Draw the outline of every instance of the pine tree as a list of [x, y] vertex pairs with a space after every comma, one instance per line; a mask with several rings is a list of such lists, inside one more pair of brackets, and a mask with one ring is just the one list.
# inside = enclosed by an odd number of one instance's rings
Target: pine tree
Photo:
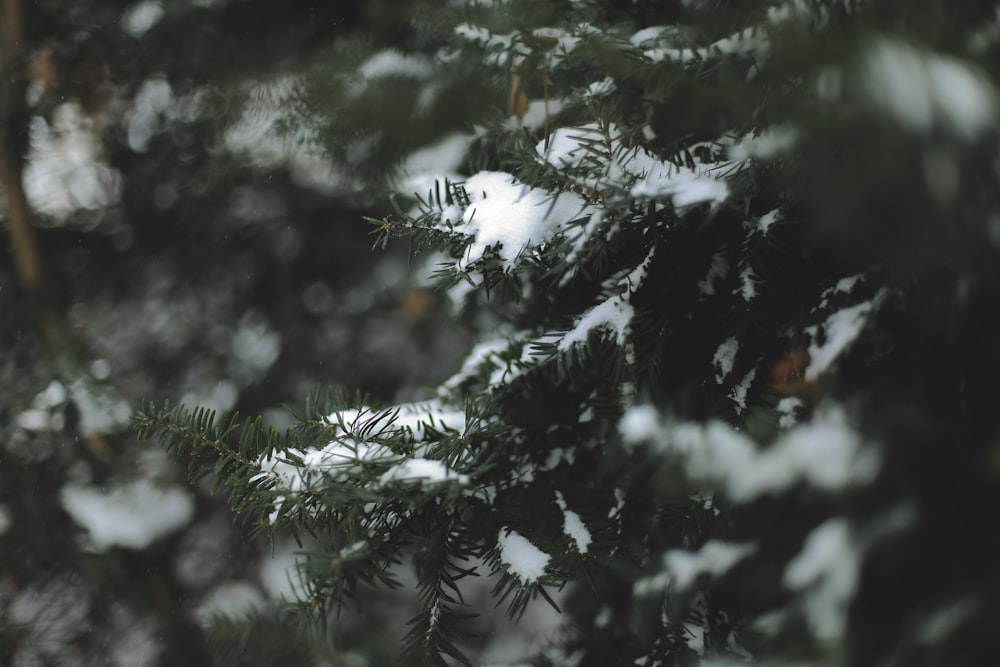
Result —
[[[534, 664], [733, 664], [752, 658], [770, 664], [983, 664], [994, 654], [996, 542], [988, 513], [997, 494], [995, 397], [997, 14], [979, 4], [828, 2], [743, 3], [690, 1], [675, 3], [483, 3], [439, 13], [419, 34], [438, 49], [433, 61], [386, 51], [362, 63], [363, 89], [337, 109], [405, 90], [429, 109], [462, 103], [441, 93], [470, 66], [492, 87], [491, 104], [470, 129], [461, 162], [431, 174], [415, 203], [376, 223], [384, 241], [412, 235], [415, 248], [436, 253], [437, 277], [479, 339], [459, 371], [424, 401], [387, 407], [344, 399], [312, 406], [287, 434], [183, 409], [147, 409], [136, 422], [141, 434], [203, 459], [263, 526], [289, 526], [313, 540], [301, 569], [308, 586], [303, 605], [326, 614], [371, 585], [394, 585], [399, 561], [413, 562], [421, 608], [404, 643], [407, 665], [464, 661], [457, 642], [471, 613], [465, 598], [471, 576], [488, 576], [494, 596], [515, 619], [532, 603], [562, 608], [565, 631], [534, 657]], [[304, 117], [327, 114], [322, 84], [303, 100]], [[345, 115], [331, 112], [324, 136], [336, 156]], [[396, 147], [395, 135], [362, 133], [373, 156]]]
[[[469, 664], [480, 587], [515, 620], [539, 604], [562, 611], [563, 629], [525, 658], [538, 665], [919, 664], [987, 664], [994, 654], [996, 541], [990, 515], [998, 492], [996, 452], [997, 154], [999, 15], [990, 6], [841, 0], [496, 2], [418, 4], [380, 40], [342, 39], [276, 94], [292, 114], [286, 125], [323, 151], [362, 203], [391, 199], [394, 213], [369, 216], [380, 247], [413, 249], [413, 264], [430, 272], [473, 344], [463, 363], [435, 388], [399, 403], [343, 391], [312, 398], [288, 430], [205, 408], [149, 404], [134, 419], [139, 438], [160, 443], [190, 463], [192, 475], [228, 487], [232, 508], [264, 534], [293, 533], [301, 546], [299, 614], [325, 628], [377, 589], [406, 588], [418, 607], [402, 642], [400, 664]], [[237, 646], [259, 627], [235, 622], [221, 629]]]

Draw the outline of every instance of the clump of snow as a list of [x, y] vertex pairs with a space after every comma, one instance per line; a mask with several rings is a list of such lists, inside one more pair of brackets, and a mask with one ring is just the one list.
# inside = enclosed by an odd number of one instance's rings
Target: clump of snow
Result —
[[687, 167], [675, 166], [672, 174], [665, 177], [661, 175], [654, 177], [650, 175], [632, 187], [631, 193], [635, 198], [670, 199], [676, 208], [685, 208], [706, 203], [716, 203], [724, 201], [729, 195], [728, 185], [723, 181], [697, 172]]
[[937, 127], [945, 129], [966, 140], [973, 140], [983, 132], [997, 126], [998, 93], [985, 74], [970, 64], [952, 57], [920, 50], [897, 40], [882, 39], [869, 49], [864, 62], [865, 91], [873, 104], [911, 131], [925, 133]]
[[487, 365], [493, 369], [508, 365], [501, 359], [500, 354], [510, 348], [512, 344], [511, 340], [504, 338], [483, 341], [475, 345], [466, 357], [459, 371], [441, 385], [442, 390], [449, 391], [456, 389], [469, 379], [474, 377]]
[[636, 47], [641, 47], [658, 40], [662, 33], [667, 30], [667, 26], [652, 26], [640, 30], [632, 35], [629, 39], [630, 43]]
[[773, 209], [759, 218], [757, 222], [757, 230], [762, 234], [766, 235], [773, 224], [782, 219], [782, 215], [780, 209]]
[[736, 337], [730, 337], [719, 346], [713, 358], [713, 365], [717, 368], [716, 379], [720, 384], [732, 370], [739, 347], [739, 343]]
[[610, 330], [619, 345], [623, 345], [627, 342], [634, 313], [630, 297], [641, 284], [652, 261], [655, 251], [654, 247], [641, 263], [620, 281], [616, 281], [616, 288], [623, 291], [586, 311], [571, 330], [564, 335], [559, 343], [559, 350], [567, 351], [577, 344], [586, 342], [591, 331], [601, 329]]
[[694, 48], [660, 47], [645, 49], [642, 55], [654, 62], [670, 61], [684, 63], [713, 59], [718, 56], [725, 56], [729, 55], [746, 56], [753, 55], [759, 58], [768, 51], [769, 45], [767, 37], [760, 30], [750, 27], [718, 40], [707, 46]]
[[507, 269], [512, 268], [521, 254], [550, 241], [569, 222], [589, 215], [588, 207], [579, 196], [568, 192], [553, 194], [519, 183], [509, 173], [486, 171], [470, 177], [464, 184], [470, 203], [463, 216], [464, 227], [459, 229], [475, 238], [458, 264], [461, 271], [481, 259], [488, 247], [494, 248], [503, 260]]
[[505, 527], [498, 532], [498, 544], [500, 548], [500, 558], [510, 573], [518, 577], [526, 584], [534, 583], [542, 576], [551, 557], [518, 533]]
[[155, 0], [144, 0], [129, 7], [123, 14], [121, 20], [121, 25], [126, 32], [137, 38], [141, 37], [159, 22], [165, 13], [163, 3]]
[[870, 482], [878, 471], [879, 458], [875, 450], [865, 446], [856, 432], [851, 429], [843, 412], [835, 407], [817, 412], [812, 421], [801, 424], [783, 435], [769, 447], [761, 448], [747, 436], [716, 420], [704, 425], [684, 423], [653, 437], [663, 450], [680, 458], [690, 479], [716, 483], [729, 497], [738, 502], [748, 501], [765, 494], [780, 492], [799, 482], [811, 484], [823, 490], [832, 492], [848, 486]]
[[861, 554], [852, 539], [850, 528], [846, 520], [835, 517], [816, 528], [806, 539], [803, 549], [788, 565], [784, 574], [784, 584], [788, 589], [805, 592], [802, 598], [807, 619], [814, 636], [823, 641], [835, 641], [842, 638], [846, 625], [848, 607], [856, 589], [859, 577]]
[[583, 314], [573, 329], [565, 335], [559, 345], [560, 350], [566, 351], [576, 344], [585, 342], [592, 330], [603, 328], [611, 331], [620, 345], [625, 343], [633, 315], [633, 309], [629, 300], [620, 296], [613, 296], [600, 304], [593, 307]]
[[798, 142], [799, 133], [796, 128], [789, 126], [773, 126], [755, 134], [749, 134], [742, 137], [739, 141], [728, 148], [728, 155], [732, 160], [741, 161], [751, 158], [762, 159], [766, 160], [786, 152]]
[[611, 77], [606, 77], [605, 79], [590, 84], [587, 88], [584, 94], [586, 98], [595, 99], [606, 96], [616, 89], [616, 85], [614, 81]]
[[[268, 520], [273, 524], [277, 521], [288, 497], [304, 492], [325, 479], [344, 480], [366, 473], [372, 463], [390, 466], [380, 481], [384, 483], [413, 480], [436, 481], [455, 480], [465, 484], [468, 478], [447, 469], [442, 462], [425, 458], [430, 431], [464, 431], [466, 424], [465, 411], [450, 408], [437, 399], [426, 401], [397, 406], [396, 411], [374, 412], [366, 407], [337, 411], [326, 418], [330, 424], [339, 426], [344, 431], [324, 447], [305, 450], [293, 450], [259, 459], [260, 472], [251, 478], [251, 482], [271, 482], [276, 490], [288, 492], [276, 497]], [[417, 446], [411, 459], [401, 457], [388, 447], [373, 440], [389, 434], [406, 436]]]
[[[421, 197], [426, 197], [437, 189], [443, 194], [445, 190], [445, 182], [457, 182], [463, 180], [457, 172], [467, 153], [471, 137], [465, 134], [457, 133], [447, 136], [438, 142], [420, 149], [410, 154], [403, 162], [400, 175], [396, 180], [395, 188], [407, 194], [415, 194]], [[443, 218], [453, 224], [461, 220], [461, 209], [455, 206], [456, 211], [441, 214]]]
[[635, 444], [654, 439], [662, 432], [662, 428], [658, 411], [651, 405], [630, 406], [620, 420], [618, 426], [619, 432], [626, 443]]
[[111, 388], [90, 381], [84, 378], [79, 378], [71, 383], [69, 389], [71, 397], [79, 412], [78, 430], [84, 435], [115, 433], [130, 424], [132, 410], [128, 402], [115, 393]]
[[747, 404], [746, 400], [750, 388], [756, 375], [756, 367], [751, 369], [731, 391], [730, 397], [736, 405], [738, 414], [747, 408]]
[[99, 551], [117, 546], [140, 550], [190, 522], [194, 512], [194, 504], [190, 491], [177, 486], [163, 487], [148, 479], [139, 479], [105, 490], [69, 483], [60, 490], [60, 500], [63, 508], [76, 522], [87, 530], [90, 540]]
[[753, 300], [756, 295], [757, 285], [758, 279], [752, 267], [748, 264], [741, 272], [739, 276], [740, 281], [739, 292], [744, 300], [748, 303]]
[[468, 475], [459, 474], [448, 468], [442, 461], [423, 458], [413, 458], [404, 461], [388, 469], [380, 478], [380, 483], [384, 485], [395, 482], [404, 483], [437, 484], [456, 480], [459, 484], [468, 484]]
[[584, 554], [588, 552], [589, 546], [592, 541], [592, 535], [577, 513], [569, 509], [561, 493], [556, 491], [556, 501], [564, 515], [564, 533], [573, 540], [579, 553]]
[[263, 608], [266, 602], [262, 593], [256, 586], [244, 581], [228, 581], [219, 584], [210, 590], [202, 600], [195, 611], [195, 616], [199, 622], [206, 626], [216, 617], [220, 616], [237, 617]]
[[67, 398], [67, 392], [63, 384], [57, 380], [52, 380], [46, 388], [34, 397], [30, 408], [19, 413], [16, 418], [17, 425], [24, 429], [32, 431], [61, 430], [64, 425], [64, 418], [61, 412], [50, 410], [65, 402]]
[[132, 107], [123, 114], [123, 121], [125, 126], [127, 139], [130, 148], [137, 152], [144, 152], [148, 150], [150, 142], [155, 134], [159, 131], [161, 122], [161, 115], [167, 111], [173, 99], [172, 89], [166, 79], [161, 76], [155, 76], [145, 80], [136, 93]]
[[810, 362], [804, 373], [806, 381], [814, 380], [827, 371], [840, 354], [851, 345], [861, 332], [874, 305], [874, 301], [869, 301], [837, 311], [830, 315], [822, 327], [826, 338], [822, 344], [817, 341], [818, 331], [816, 327], [811, 327], [807, 330], [814, 338], [808, 349]]
[[779, 422], [779, 427], [784, 428], [789, 428], [795, 425], [797, 421], [797, 410], [803, 406], [803, 401], [797, 397], [792, 396], [781, 399], [776, 406], [776, 410], [780, 413]]
[[669, 200], [678, 209], [705, 203], [717, 203], [725, 200], [729, 193], [728, 185], [705, 168], [694, 169], [657, 158], [643, 149], [626, 147], [622, 143], [616, 126], [591, 123], [583, 126], [557, 129], [547, 141], [539, 142], [536, 149], [541, 159], [556, 168], [569, 170], [573, 181], [597, 193], [602, 193], [610, 188], [628, 187], [632, 195], [637, 198]]
[[736, 564], [756, 551], [756, 546], [752, 544], [735, 544], [710, 539], [696, 552], [679, 549], [668, 551], [664, 557], [664, 563], [675, 586], [681, 590], [688, 589], [702, 575], [717, 576], [726, 572]]
[[33, 116], [29, 129], [29, 151], [23, 175], [24, 192], [35, 211], [61, 222], [77, 210], [97, 210], [117, 204], [120, 200], [123, 184], [122, 174], [108, 164], [101, 138], [102, 119], [88, 114], [78, 102], [64, 102], [53, 109], [51, 125], [41, 116]]
[[706, 296], [713, 296], [715, 293], [715, 284], [716, 280], [724, 280], [728, 274], [729, 270], [729, 263], [726, 257], [723, 253], [719, 252], [714, 254], [706, 276], [703, 280], [699, 281], [698, 286], [701, 295]]
[[358, 67], [358, 74], [367, 79], [375, 79], [393, 76], [420, 79], [425, 78], [431, 74], [433, 69], [426, 57], [412, 54], [404, 54], [395, 49], [391, 48], [377, 52]]

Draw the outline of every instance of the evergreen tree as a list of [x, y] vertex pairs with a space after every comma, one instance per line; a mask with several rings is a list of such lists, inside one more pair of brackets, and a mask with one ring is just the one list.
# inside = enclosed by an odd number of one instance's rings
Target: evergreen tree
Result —
[[[299, 545], [299, 613], [335, 629], [337, 611], [369, 600], [373, 589], [408, 587], [417, 607], [401, 646], [403, 665], [470, 662], [482, 584], [513, 619], [545, 604], [562, 612], [562, 630], [523, 658], [536, 665], [921, 664], [988, 664], [995, 651], [997, 542], [989, 515], [998, 493], [996, 382], [997, 121], [1000, 14], [988, 5], [837, 0], [624, 2], [498, 0], [472, 3], [416, 3], [379, 38], [348, 34], [268, 94], [290, 112], [285, 129], [321, 150], [354, 203], [395, 202], [393, 214], [369, 216], [381, 247], [412, 249], [415, 268], [430, 272], [473, 345], [456, 372], [422, 395], [379, 397], [342, 392], [311, 399], [288, 431], [203, 408], [149, 404], [134, 419], [139, 438], [161, 443], [230, 491], [230, 504], [262, 533], [295, 535]], [[218, 625], [237, 648], [270, 623]]]

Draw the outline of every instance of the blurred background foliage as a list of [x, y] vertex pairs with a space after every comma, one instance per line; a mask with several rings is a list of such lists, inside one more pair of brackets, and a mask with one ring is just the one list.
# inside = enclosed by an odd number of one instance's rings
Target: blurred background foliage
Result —
[[[288, 409], [323, 387], [356, 390], [385, 402], [418, 397], [452, 370], [470, 342], [448, 307], [422, 280], [431, 270], [414, 264], [405, 244], [377, 253], [366, 217], [391, 212], [385, 191], [359, 189], [363, 180], [387, 182], [401, 156], [441, 130], [406, 123], [407, 108], [378, 99], [346, 100], [339, 75], [377, 47], [433, 44], [436, 34], [413, 34], [413, 17], [429, 11], [422, 3], [386, 0], [347, 2], [44, 0], [2, 0], [0, 43], [2, 60], [0, 224], [5, 232], [0, 270], [0, 664], [16, 665], [118, 664], [123, 665], [291, 664], [297, 655], [331, 664], [355, 664], [344, 658], [363, 641], [369, 658], [390, 662], [397, 642], [351, 632], [352, 620], [341, 619], [331, 637], [313, 637], [282, 616], [277, 603], [290, 586], [287, 538], [250, 540], [210, 484], [187, 487], [183, 466], [133, 439], [128, 420], [141, 401], [172, 401], [263, 415], [278, 427], [291, 422]], [[308, 86], [328, 111], [356, 114], [347, 121], [385, 129], [377, 150], [365, 152], [363, 173], [337, 147], [351, 137], [333, 137], [326, 151], [308, 136], [303, 114], [289, 112]], [[469, 111], [446, 90], [428, 119], [454, 128]], [[223, 620], [218, 612], [258, 617], [250, 626]]]

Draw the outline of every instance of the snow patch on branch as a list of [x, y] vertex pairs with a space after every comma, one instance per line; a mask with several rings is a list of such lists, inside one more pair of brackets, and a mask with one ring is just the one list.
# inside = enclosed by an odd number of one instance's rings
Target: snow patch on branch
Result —
[[803, 549], [788, 565], [784, 574], [784, 583], [787, 588], [805, 593], [802, 598], [807, 619], [814, 636], [823, 641], [835, 641], [842, 638], [846, 627], [848, 607], [858, 584], [861, 560], [861, 554], [852, 537], [850, 527], [844, 518], [834, 518], [817, 527], [806, 539]]
[[551, 557], [518, 533], [504, 526], [498, 533], [498, 545], [500, 549], [500, 558], [507, 568], [508, 572], [518, 577], [526, 584], [534, 583], [543, 575]]
[[458, 263], [458, 268], [463, 271], [482, 258], [488, 248], [493, 248], [504, 261], [505, 269], [511, 270], [521, 255], [551, 241], [570, 222], [587, 217], [593, 212], [578, 195], [568, 192], [554, 194], [519, 183], [512, 175], [502, 172], [483, 171], [469, 178], [464, 186], [470, 201], [463, 215], [463, 225], [455, 229], [475, 238]]
[[880, 459], [876, 451], [867, 445], [849, 425], [842, 409], [833, 407], [817, 411], [812, 420], [794, 427], [765, 448], [723, 422], [664, 424], [654, 410], [646, 405], [628, 409], [619, 424], [619, 430], [628, 445], [651, 441], [666, 455], [677, 457], [691, 480], [715, 484], [735, 502], [745, 502], [764, 495], [783, 492], [798, 483], [806, 483], [828, 492], [834, 492], [847, 487], [870, 482], [878, 472]]

